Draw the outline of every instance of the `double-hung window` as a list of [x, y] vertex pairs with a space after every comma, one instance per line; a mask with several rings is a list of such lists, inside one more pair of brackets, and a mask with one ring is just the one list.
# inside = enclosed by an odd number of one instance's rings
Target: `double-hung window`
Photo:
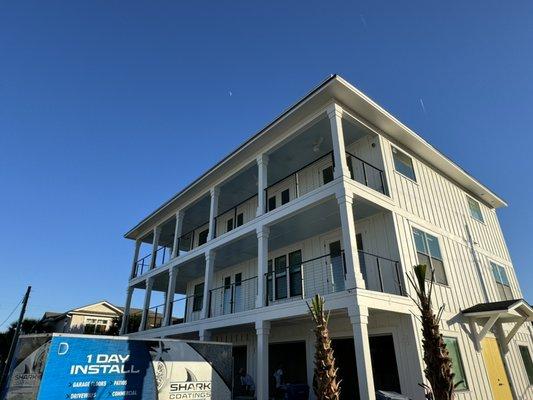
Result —
[[87, 334], [105, 334], [107, 330], [107, 326], [108, 320], [87, 317], [85, 320], [84, 333]]
[[413, 165], [412, 159], [408, 155], [394, 147], [392, 147], [392, 151], [395, 169], [397, 172], [414, 181], [416, 181], [416, 177]]
[[483, 217], [481, 210], [480, 205], [477, 201], [467, 196], [467, 200], [470, 213], [471, 217], [481, 222], [484, 222]]
[[267, 286], [267, 296], [269, 301], [273, 301], [290, 297], [302, 295], [302, 254], [301, 250], [297, 250], [286, 255], [282, 255], [273, 259], [268, 261]]
[[513, 295], [507, 275], [505, 268], [492, 262], [490, 262], [497, 289], [500, 300], [509, 300], [513, 299]]
[[465, 374], [458, 343], [457, 339], [449, 337], [444, 337], [444, 341], [450, 357], [452, 361], [452, 370], [454, 374], [454, 385], [457, 385], [455, 390], [467, 390], [468, 386]]
[[426, 275], [426, 279], [431, 280], [432, 268], [435, 273], [435, 282], [447, 285], [447, 280], [439, 244], [438, 239], [434, 236], [413, 227], [413, 233], [419, 264], [424, 264], [427, 266]]

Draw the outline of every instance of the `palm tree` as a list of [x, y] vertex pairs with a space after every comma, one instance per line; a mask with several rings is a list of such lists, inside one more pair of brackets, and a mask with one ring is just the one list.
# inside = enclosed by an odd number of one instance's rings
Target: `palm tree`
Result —
[[315, 364], [313, 384], [313, 388], [318, 400], [340, 400], [340, 380], [337, 380], [337, 373], [338, 369], [335, 366], [334, 352], [331, 346], [331, 341], [328, 328], [329, 314], [325, 312], [324, 307], [325, 300], [317, 294], [308, 305], [311, 316], [315, 324], [314, 332], [316, 337], [315, 350]]
[[418, 301], [414, 300], [420, 310], [421, 316], [423, 340], [422, 338], [424, 355], [423, 357], [426, 367], [424, 371], [425, 376], [429, 382], [435, 400], [453, 400], [455, 388], [453, 381], [454, 377], [452, 370], [452, 362], [442, 336], [439, 329], [440, 317], [445, 306], [441, 306], [437, 315], [433, 311], [431, 301], [432, 293], [434, 285], [434, 270], [431, 271], [431, 278], [426, 285], [426, 277], [427, 265], [417, 265], [413, 267], [415, 277], [407, 275], [409, 281], [415, 290]]

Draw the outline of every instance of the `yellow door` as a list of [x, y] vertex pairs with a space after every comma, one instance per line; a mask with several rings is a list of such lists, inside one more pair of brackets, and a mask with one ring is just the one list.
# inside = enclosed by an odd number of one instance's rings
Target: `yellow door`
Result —
[[513, 400], [509, 382], [507, 376], [496, 339], [492, 338], [485, 338], [482, 342], [482, 349], [488, 375], [493, 395], [493, 400]]

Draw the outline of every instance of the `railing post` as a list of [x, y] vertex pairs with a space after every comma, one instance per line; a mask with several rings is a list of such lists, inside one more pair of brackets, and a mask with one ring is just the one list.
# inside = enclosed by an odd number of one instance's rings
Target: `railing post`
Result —
[[379, 171], [380, 177], [381, 187], [382, 189], [382, 193], [386, 195], [387, 194], [385, 188], [384, 180], [383, 175], [383, 171], [381, 170]]
[[395, 268], [398, 281], [399, 290], [399, 294], [402, 295], [404, 295], [403, 291], [403, 287], [399, 270], [399, 263], [397, 260], [395, 263]]
[[379, 260], [379, 257], [376, 257], [376, 261], [378, 272], [379, 279], [380, 283], [380, 288], [382, 293], [384, 293], [383, 279], [382, 275], [381, 268]]
[[368, 187], [368, 180], [365, 166], [366, 164], [365, 162], [361, 162], [362, 166], [364, 179], [365, 185], [366, 186]]

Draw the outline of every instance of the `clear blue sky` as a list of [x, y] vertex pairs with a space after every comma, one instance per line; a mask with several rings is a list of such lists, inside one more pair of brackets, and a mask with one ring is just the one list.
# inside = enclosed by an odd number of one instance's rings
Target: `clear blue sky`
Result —
[[532, 128], [533, 124], [533, 3], [489, 1], [452, 2], [404, 1], [341, 2], [333, 1], [277, 2], [234, 1], [192, 2], [164, 1], [28, 1], [0, 2], [0, 323], [17, 303], [29, 283], [34, 287], [28, 315], [40, 317], [45, 310], [65, 310], [103, 299], [122, 305], [133, 251], [132, 243], [122, 238], [125, 231], [268, 122], [331, 73], [341, 74], [508, 201], [511, 206], [498, 212], [526, 299], [533, 300]]

